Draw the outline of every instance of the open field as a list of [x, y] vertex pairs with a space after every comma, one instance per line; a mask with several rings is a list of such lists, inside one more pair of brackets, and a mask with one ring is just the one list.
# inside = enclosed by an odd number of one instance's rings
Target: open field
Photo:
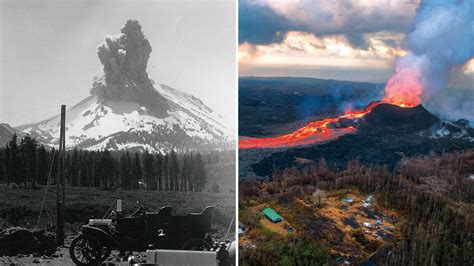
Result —
[[[73, 225], [72, 231], [78, 228], [77, 225], [86, 223], [90, 217], [101, 218], [110, 207], [114, 205], [116, 199], [123, 199], [125, 212], [131, 212], [137, 207], [136, 202], [139, 201], [151, 210], [158, 210], [164, 206], [172, 206], [174, 214], [184, 214], [188, 212], [199, 212], [205, 207], [211, 205], [216, 206], [215, 222], [218, 228], [224, 230], [234, 215], [235, 211], [235, 194], [233, 190], [235, 186], [234, 176], [235, 172], [235, 163], [217, 163], [206, 166], [208, 181], [203, 192], [181, 192], [134, 190], [118, 190], [108, 191], [96, 188], [74, 187], [66, 187], [66, 201], [65, 218], [67, 226]], [[6, 228], [10, 226], [20, 226], [30, 228], [36, 228], [43, 196], [47, 187], [41, 186], [36, 189], [24, 189], [20, 188], [12, 189], [5, 185], [0, 185], [0, 229]], [[55, 222], [56, 190], [55, 186], [50, 186], [47, 190], [42, 214], [39, 227], [49, 229], [53, 227]], [[219, 188], [218, 192], [212, 192], [212, 186], [215, 182]]]
[[208, 178], [204, 191], [212, 191], [213, 184], [216, 183], [218, 186], [220, 194], [221, 193], [229, 194], [229, 196], [235, 197], [236, 186], [235, 173], [235, 168], [236, 164], [235, 162], [213, 163], [215, 164], [206, 165], [206, 170]]
[[[241, 250], [246, 254], [251, 253], [252, 245], [259, 249], [259, 252], [272, 252], [268, 250], [265, 251], [271, 243], [282, 246], [309, 235], [320, 240], [319, 244], [331, 257], [344, 259], [350, 262], [360, 261], [372, 255], [380, 246], [397, 241], [397, 236], [400, 229], [400, 215], [393, 210], [378, 206], [376, 199], [367, 207], [363, 207], [363, 201], [370, 196], [355, 189], [327, 191], [320, 204], [316, 204], [312, 196], [301, 197], [289, 202], [271, 201], [266, 201], [254, 198], [240, 201], [239, 218], [245, 228], [244, 236], [239, 237]], [[274, 224], [264, 217], [261, 211], [265, 207], [270, 207], [276, 210], [282, 217], [284, 221]], [[284, 224], [289, 224], [297, 230], [290, 234], [284, 228]], [[344, 197], [349, 197], [353, 199], [352, 203], [343, 202]], [[371, 223], [371, 228], [364, 227], [364, 223]], [[383, 223], [379, 226], [375, 225], [377, 220]], [[349, 223], [347, 219], [353, 221]]]
[[[216, 239], [222, 238], [234, 214], [235, 197], [234, 193], [182, 192], [149, 192], [144, 190], [132, 191], [105, 191], [97, 189], [76, 187], [74, 188], [68, 187], [65, 215], [66, 225], [65, 247], [61, 247], [51, 256], [18, 255], [10, 257], [4, 256], [0, 258], [0, 265], [7, 264], [15, 264], [52, 263], [58, 265], [73, 265], [69, 257], [68, 248], [71, 241], [78, 233], [81, 225], [86, 223], [90, 217], [100, 218], [114, 203], [116, 198], [124, 199], [124, 210], [129, 213], [136, 208], [135, 201], [139, 201], [151, 210], [157, 210], [163, 206], [173, 206], [175, 214], [183, 214], [187, 212], [200, 212], [205, 206], [212, 205], [218, 207], [215, 214], [213, 228], [217, 230], [215, 234]], [[45, 187], [36, 190], [26, 189], [10, 189], [5, 186], [0, 186], [0, 231], [10, 226], [18, 226], [35, 229]], [[47, 194], [39, 228], [54, 232], [55, 214], [55, 188], [50, 187]], [[108, 261], [115, 263], [121, 261], [118, 252], [114, 251]], [[134, 255], [144, 259], [145, 253], [137, 251]]]
[[[124, 208], [127, 213], [136, 207], [136, 201], [139, 201], [152, 210], [157, 210], [164, 206], [173, 206], [175, 214], [182, 214], [188, 212], [198, 212], [208, 205], [213, 205], [217, 207], [216, 222], [224, 224], [231, 219], [234, 213], [234, 195], [230, 193], [184, 192], [165, 192], [155, 191], [151, 192], [143, 190], [131, 191], [120, 190], [112, 191], [106, 191], [92, 188], [72, 187], [68, 187], [66, 191], [66, 203], [65, 216], [66, 222], [70, 224], [86, 223], [90, 217], [100, 218], [114, 204], [116, 199], [122, 199], [124, 202]], [[8, 226], [22, 226], [30, 228], [35, 227], [37, 222], [45, 187], [41, 187], [35, 190], [29, 189], [10, 189], [5, 186], [0, 186], [0, 228], [4, 228]], [[46, 194], [43, 213], [41, 219], [40, 228], [46, 228], [53, 226], [55, 211], [55, 202], [56, 196], [55, 187], [50, 187]]]
[[[73, 238], [77, 235], [82, 224], [86, 224], [90, 218], [102, 218], [109, 208], [115, 205], [116, 199], [123, 199], [124, 211], [128, 214], [137, 208], [136, 202], [139, 201], [152, 211], [156, 211], [165, 206], [172, 206], [174, 214], [184, 214], [188, 212], [200, 212], [204, 208], [211, 205], [217, 207], [214, 217], [215, 240], [221, 239], [235, 214], [235, 166], [234, 162], [206, 165], [208, 180], [203, 192], [184, 192], [133, 190], [118, 190], [108, 191], [97, 188], [77, 187], [67, 187], [66, 191], [65, 226], [65, 247], [60, 247], [52, 256], [43, 256], [21, 255], [9, 257], [5, 256], [0, 257], [0, 264], [14, 264], [51, 263], [59, 265], [71, 265], [73, 261], [69, 259], [68, 247]], [[37, 189], [11, 188], [5, 185], [0, 185], [0, 231], [9, 227], [18, 226], [33, 229], [39, 228], [54, 232], [56, 215], [56, 186], [47, 187], [40, 185]], [[120, 260], [118, 253], [114, 251], [108, 261], [116, 263]], [[39, 225], [37, 225], [42, 201], [45, 194], [44, 207]], [[133, 255], [144, 259], [145, 253], [140, 252]], [[213, 190], [213, 184], [217, 184], [218, 191]]]

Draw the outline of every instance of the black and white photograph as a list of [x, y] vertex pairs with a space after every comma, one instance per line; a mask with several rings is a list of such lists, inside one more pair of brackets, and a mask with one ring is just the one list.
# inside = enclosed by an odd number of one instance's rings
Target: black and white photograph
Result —
[[0, 0], [0, 264], [85, 265], [127, 265], [136, 264], [159, 265], [235, 265], [236, 233], [236, 94], [236, 1], [208, 0], [203, 1], [75, 0]]

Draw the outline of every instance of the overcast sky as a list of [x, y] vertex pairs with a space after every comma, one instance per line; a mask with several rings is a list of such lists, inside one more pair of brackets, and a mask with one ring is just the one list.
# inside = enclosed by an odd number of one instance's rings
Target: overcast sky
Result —
[[[405, 42], [406, 34], [412, 29], [417, 7], [421, 0], [297, 0], [292, 1], [270, 0], [239, 0], [239, 76], [296, 76], [358, 81], [385, 82], [394, 72], [394, 60], [408, 52]], [[464, 69], [464, 73], [455, 77], [449, 86], [461, 88], [473, 88], [474, 60], [471, 60]]]
[[153, 49], [148, 65], [148, 74], [154, 81], [195, 95], [224, 117], [226, 124], [233, 126], [236, 120], [235, 91], [235, 55], [236, 41], [234, 4], [228, 0], [196, 1], [101, 0], [0, 0], [0, 74], [0, 122], [5, 122], [15, 126], [26, 123], [37, 122], [57, 114], [62, 103], [71, 107], [89, 95], [93, 77], [99, 75], [102, 71], [96, 52], [97, 45], [103, 41], [105, 35], [117, 34], [129, 18], [138, 19]]

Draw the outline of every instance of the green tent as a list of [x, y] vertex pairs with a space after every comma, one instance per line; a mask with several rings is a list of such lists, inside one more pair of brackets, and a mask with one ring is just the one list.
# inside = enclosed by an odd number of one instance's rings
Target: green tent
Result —
[[274, 223], [281, 222], [283, 220], [282, 217], [271, 208], [265, 208], [263, 211], [264, 214], [266, 218], [267, 218]]

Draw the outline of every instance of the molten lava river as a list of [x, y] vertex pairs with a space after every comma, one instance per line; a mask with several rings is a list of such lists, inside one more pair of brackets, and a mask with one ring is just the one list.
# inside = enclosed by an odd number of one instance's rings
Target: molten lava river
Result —
[[322, 119], [318, 121], [310, 122], [305, 126], [291, 133], [280, 136], [261, 138], [239, 138], [239, 149], [260, 148], [275, 148], [292, 147], [316, 143], [333, 140], [346, 134], [355, 132], [357, 129], [351, 126], [334, 128], [329, 126], [329, 124], [337, 122], [343, 119], [359, 119], [372, 111], [378, 104], [385, 103], [395, 105], [402, 107], [415, 107], [421, 103], [420, 97], [423, 93], [423, 85], [421, 71], [415, 68], [398, 68], [397, 71], [388, 81], [385, 88], [385, 97], [380, 101], [371, 103], [363, 110], [350, 111], [338, 117]]
[[239, 149], [262, 148], [277, 148], [292, 147], [318, 143], [333, 140], [339, 137], [356, 131], [356, 128], [349, 126], [350, 127], [334, 128], [330, 127], [329, 124], [337, 122], [342, 119], [358, 119], [371, 112], [373, 108], [382, 103], [389, 103], [398, 105], [402, 107], [414, 107], [419, 103], [412, 103], [388, 101], [384, 100], [370, 103], [364, 110], [359, 110], [347, 112], [345, 114], [338, 117], [322, 119], [322, 120], [310, 122], [303, 127], [291, 133], [275, 137], [255, 138], [239, 138]]

